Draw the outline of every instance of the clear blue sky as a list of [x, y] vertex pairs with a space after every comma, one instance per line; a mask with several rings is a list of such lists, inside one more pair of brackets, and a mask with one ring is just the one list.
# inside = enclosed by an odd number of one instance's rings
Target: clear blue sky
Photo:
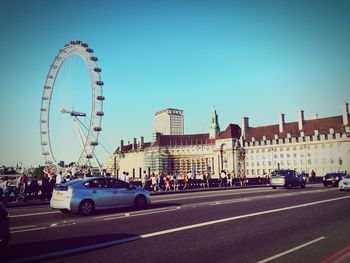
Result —
[[[94, 50], [102, 70], [106, 100], [104, 105], [103, 136], [111, 148], [115, 148], [121, 139], [132, 141], [133, 137], [145, 136], [146, 141], [151, 139], [153, 116], [156, 111], [168, 107], [180, 108], [185, 112], [185, 133], [200, 133], [209, 132], [210, 116], [214, 104], [219, 114], [219, 120], [222, 130], [230, 123], [241, 123], [241, 116], [249, 116], [252, 127], [277, 123], [279, 112], [285, 112], [287, 122], [296, 120], [298, 109], [304, 109], [307, 118], [313, 113], [318, 113], [320, 117], [340, 115], [344, 101], [350, 102], [350, 1], [280, 1], [188, 1], [38, 1], [2, 0], [0, 4], [0, 77], [0, 113], [1, 132], [0, 143], [0, 165], [14, 165], [17, 161], [34, 166], [45, 163], [41, 153], [39, 130], [39, 113], [42, 91], [48, 69], [58, 51], [66, 42], [76, 39], [86, 41]], [[84, 85], [83, 64], [73, 61], [71, 71], [61, 76], [64, 88], [69, 74]], [[69, 157], [73, 147], [57, 128], [55, 140], [61, 147], [62, 160]], [[72, 101], [80, 98], [63, 88], [55, 90], [55, 100]], [[65, 127], [74, 132], [70, 122], [57, 114], [56, 127]], [[102, 151], [100, 158], [104, 162], [106, 153]], [[82, 95], [83, 105], [90, 100]]]

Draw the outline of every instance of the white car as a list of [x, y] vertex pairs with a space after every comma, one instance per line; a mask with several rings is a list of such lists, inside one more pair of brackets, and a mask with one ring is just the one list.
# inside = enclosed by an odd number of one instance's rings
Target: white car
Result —
[[350, 190], [350, 176], [349, 174], [345, 176], [344, 176], [339, 183], [338, 188], [340, 191], [349, 190]]
[[95, 210], [134, 206], [138, 208], [143, 208], [151, 203], [150, 195], [147, 190], [137, 187], [116, 178], [104, 177], [95, 177], [91, 178], [74, 180], [56, 187], [54, 189], [50, 203], [51, 208], [60, 210], [63, 213], [78, 212], [84, 215], [89, 215], [93, 214]]

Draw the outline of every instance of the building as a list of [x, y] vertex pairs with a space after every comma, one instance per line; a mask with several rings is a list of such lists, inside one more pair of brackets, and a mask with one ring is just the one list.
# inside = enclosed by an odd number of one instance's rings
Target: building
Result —
[[318, 114], [314, 114], [311, 119], [307, 120], [304, 117], [304, 111], [299, 109], [297, 121], [288, 123], [285, 122], [285, 114], [281, 113], [277, 124], [258, 127], [250, 127], [248, 118], [244, 117], [242, 121], [242, 131], [241, 144], [245, 151], [245, 170], [247, 176], [259, 176], [277, 169], [294, 169], [298, 171], [304, 171], [309, 173], [313, 170], [319, 175], [323, 175], [328, 172], [339, 171], [350, 171], [350, 140], [349, 117], [348, 103], [343, 104], [343, 111], [342, 115], [323, 118], [318, 118]]
[[308, 120], [304, 119], [304, 111], [299, 110], [297, 121], [289, 123], [285, 122], [285, 115], [281, 112], [278, 124], [256, 127], [250, 127], [248, 117], [243, 118], [241, 127], [236, 124], [229, 124], [225, 130], [220, 131], [218, 123], [218, 116], [215, 109], [211, 117], [212, 122], [209, 133], [199, 134], [173, 135], [157, 133], [153, 141], [145, 143], [142, 136], [139, 142], [135, 137], [132, 144], [124, 145], [123, 140], [112, 156], [107, 161], [107, 170], [113, 175], [118, 175], [124, 171], [128, 172], [130, 177], [136, 180], [140, 180], [144, 171], [149, 175], [154, 172], [155, 174], [177, 171], [182, 174], [190, 170], [197, 176], [209, 171], [214, 178], [219, 176], [221, 170], [225, 170], [231, 173], [243, 172], [247, 177], [253, 177], [262, 176], [276, 169], [293, 169], [308, 172], [315, 171], [317, 175], [323, 175], [328, 172], [337, 171], [350, 171], [350, 137], [348, 104], [344, 103], [342, 115], [323, 118], [318, 118], [317, 114]]
[[184, 133], [184, 121], [183, 112], [184, 111], [176, 109], [169, 108], [165, 109], [155, 113], [154, 119], [153, 130], [153, 141], [155, 141], [157, 133], [159, 133], [165, 135], [183, 135]]
[[152, 172], [157, 174], [177, 171], [182, 174], [192, 170], [195, 177], [205, 172], [210, 172], [214, 177], [219, 175], [221, 170], [235, 171], [236, 167], [239, 167], [238, 162], [237, 148], [241, 134], [241, 130], [239, 126], [235, 124], [230, 124], [224, 131], [219, 132], [217, 112], [215, 110], [212, 115], [212, 121], [211, 129], [214, 128], [215, 134], [215, 138], [211, 138], [210, 133], [199, 134], [175, 135], [166, 135], [157, 133], [153, 143], [144, 143], [142, 139], [139, 143], [135, 137], [133, 144], [124, 145], [123, 140], [112, 156], [107, 161], [107, 171], [118, 177], [122, 171], [128, 172], [130, 177], [136, 180], [141, 179], [144, 170], [149, 176]]

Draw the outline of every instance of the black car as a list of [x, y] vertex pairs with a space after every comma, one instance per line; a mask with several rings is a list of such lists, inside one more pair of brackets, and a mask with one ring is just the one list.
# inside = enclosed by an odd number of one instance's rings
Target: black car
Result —
[[0, 203], [0, 247], [4, 247], [5, 246], [9, 243], [10, 239], [9, 219], [9, 216], [7, 211], [1, 202]]
[[333, 173], [327, 173], [323, 178], [323, 183], [326, 188], [329, 185], [338, 187], [339, 181], [347, 174], [340, 172], [335, 172]]

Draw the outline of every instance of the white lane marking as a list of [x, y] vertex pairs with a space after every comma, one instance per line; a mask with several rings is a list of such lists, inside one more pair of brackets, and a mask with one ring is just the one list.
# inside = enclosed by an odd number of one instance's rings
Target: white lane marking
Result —
[[283, 256], [298, 250], [315, 243], [320, 241], [321, 240], [325, 239], [325, 237], [320, 237], [316, 239], [303, 244], [299, 246], [293, 248], [286, 251], [270, 257], [266, 259], [262, 260], [256, 263], [265, 263], [275, 259]]
[[129, 217], [134, 217], [148, 215], [162, 213], [167, 212], [180, 210], [177, 208], [173, 208], [171, 209], [159, 211], [154, 211], [153, 213], [153, 211], [145, 213], [139, 214], [129, 214], [128, 216], [124, 215], [114, 216], [116, 217], [111, 217], [103, 219], [105, 221], [107, 221], [121, 219], [126, 217], [131, 218]]
[[[219, 194], [215, 195], [211, 195], [207, 194], [208, 195], [189, 196], [184, 196], [176, 198], [167, 199], [155, 200], [151, 202], [153, 203], [158, 203], [171, 201], [184, 200], [192, 199], [203, 198], [207, 198], [218, 197], [232, 195], [244, 194], [244, 192], [229, 192], [231, 193]], [[246, 193], [258, 193], [262, 191], [260, 191], [250, 191]], [[274, 190], [264, 190], [267, 191], [276, 191]]]
[[[257, 193], [264, 192], [275, 192], [279, 191], [275, 189], [267, 189], [263, 188], [263, 191], [254, 189], [250, 190], [251, 189], [243, 189], [247, 191], [238, 192], [234, 192], [230, 191], [229, 193], [218, 194], [212, 195], [208, 194], [204, 195], [192, 196], [194, 195], [188, 196], [183, 196], [176, 198], [153, 200], [152, 203], [159, 203], [171, 201], [184, 200], [202, 198], [206, 198], [217, 197], [234, 195], [245, 194]], [[315, 193], [329, 191], [336, 190], [331, 188], [326, 188], [328, 189], [307, 191], [307, 190], [302, 191], [298, 191], [297, 194]], [[294, 193], [285, 193], [282, 195], [294, 195]], [[284, 190], [282, 189], [278, 189], [280, 190]], [[159, 197], [161, 196], [157, 196], [155, 197]], [[211, 192], [210, 192], [208, 193], [213, 193]]]
[[[120, 213], [118, 214], [111, 214], [103, 216], [94, 217], [94, 219], [102, 219], [106, 218], [119, 216], [124, 215], [126, 214], [124, 213]], [[137, 214], [142, 214], [149, 211], [150, 210], [143, 210], [139, 211], [136, 211], [131, 213], [132, 215]], [[159, 208], [151, 209], [152, 212], [166, 210], [170, 208], [168, 207], [164, 207], [166, 208]]]
[[57, 211], [51, 211], [53, 212], [49, 212], [35, 213], [27, 214], [17, 215], [13, 215], [11, 216], [10, 214], [10, 218], [28, 217], [31, 216], [46, 215], [50, 214], [61, 213]]
[[227, 218], [195, 224], [166, 230], [145, 234], [140, 235], [127, 238], [110, 241], [82, 247], [55, 252], [40, 255], [31, 257], [17, 259], [9, 262], [17, 262], [36, 261], [50, 258], [60, 256], [65, 256], [74, 253], [81, 252], [85, 252], [90, 250], [103, 248], [132, 241], [135, 241], [140, 239], [144, 239], [156, 236], [159, 236], [167, 234], [201, 227], [222, 223], [236, 220], [246, 218], [262, 215], [284, 211], [316, 205], [350, 198], [350, 196], [341, 197], [325, 200], [287, 207], [270, 210]]
[[54, 227], [58, 225], [58, 223], [53, 223], [49, 226], [52, 227]]
[[10, 230], [14, 230], [18, 229], [29, 228], [35, 227], [35, 225], [29, 225], [25, 226], [21, 226], [15, 227], [10, 228]]
[[50, 228], [48, 227], [39, 227], [37, 228], [32, 228], [28, 229], [20, 230], [11, 231], [11, 234], [19, 233], [28, 232], [42, 230]]
[[11, 231], [11, 234], [27, 232], [42, 230], [51, 229], [55, 227], [55, 228], [74, 225], [77, 223], [74, 222], [72, 223], [64, 224], [60, 225], [56, 224], [53, 224], [47, 227], [40, 227], [27, 229]]

